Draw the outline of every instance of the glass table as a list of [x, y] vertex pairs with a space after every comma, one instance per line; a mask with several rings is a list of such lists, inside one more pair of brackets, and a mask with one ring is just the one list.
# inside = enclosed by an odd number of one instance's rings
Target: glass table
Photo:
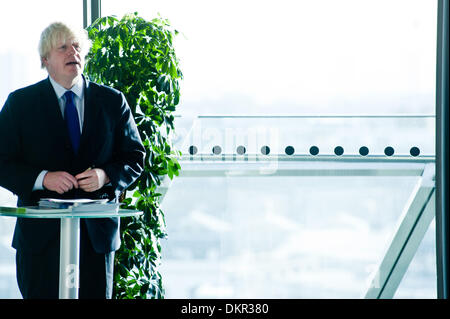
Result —
[[59, 289], [59, 299], [78, 299], [79, 276], [80, 240], [80, 218], [95, 218], [128, 217], [141, 215], [144, 212], [136, 210], [124, 209], [105, 211], [100, 211], [91, 212], [87, 211], [77, 212], [73, 212], [69, 209], [63, 210], [42, 209], [19, 207], [0, 207], [0, 216], [4, 216], [22, 218], [59, 218], [61, 222], [60, 236], [60, 266]]

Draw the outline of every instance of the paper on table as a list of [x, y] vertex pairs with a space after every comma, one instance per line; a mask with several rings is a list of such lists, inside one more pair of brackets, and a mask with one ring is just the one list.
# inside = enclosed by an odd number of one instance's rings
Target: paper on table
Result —
[[33, 207], [28, 207], [27, 212], [30, 213], [45, 214], [50, 213], [73, 213], [82, 212], [86, 213], [93, 212], [91, 213], [112, 212], [118, 212], [120, 204], [112, 203], [108, 203], [108, 199], [64, 199], [48, 198], [44, 198], [39, 201], [39, 206]]
[[118, 212], [121, 203], [96, 203], [92, 204], [88, 204], [76, 206], [73, 206], [71, 211], [74, 213], [82, 213], [80, 212], [87, 213], [85, 212], [94, 213], [105, 213]]
[[63, 199], [47, 198], [43, 198], [39, 201], [41, 202], [45, 202], [63, 204], [67, 204], [77, 206], [77, 205], [88, 204], [94, 204], [94, 203], [98, 204], [103, 203], [107, 203], [109, 199]]
[[43, 198], [40, 200], [52, 201], [50, 202], [67, 203], [105, 203], [109, 200], [107, 199], [65, 199], [47, 198]]
[[93, 204], [86, 204], [75, 206], [70, 206], [67, 208], [57, 208], [37, 206], [28, 206], [23, 208], [27, 208], [26, 209], [25, 213], [32, 214], [58, 214], [65, 213], [69, 214], [74, 213], [91, 213], [95, 214], [108, 213], [114, 212], [117, 213], [121, 204], [119, 203], [95, 203]]

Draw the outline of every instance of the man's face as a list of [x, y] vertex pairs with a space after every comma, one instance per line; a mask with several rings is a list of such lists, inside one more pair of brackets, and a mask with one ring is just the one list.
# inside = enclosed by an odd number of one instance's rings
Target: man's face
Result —
[[84, 58], [81, 54], [81, 48], [78, 42], [71, 39], [67, 39], [64, 41], [60, 41], [58, 45], [49, 52], [48, 57], [43, 59], [49, 74], [55, 81], [67, 88], [69, 88], [74, 84], [74, 79], [81, 75], [84, 65]]

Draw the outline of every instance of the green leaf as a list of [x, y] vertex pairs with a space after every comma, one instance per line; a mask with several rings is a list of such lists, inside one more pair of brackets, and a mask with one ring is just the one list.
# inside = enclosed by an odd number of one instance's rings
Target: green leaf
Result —
[[124, 15], [121, 19], [114, 16], [100, 17], [86, 29], [93, 44], [87, 58], [84, 73], [91, 80], [117, 89], [123, 92], [131, 109], [146, 151], [144, 171], [129, 188], [128, 197], [123, 202], [123, 206], [142, 210], [145, 214], [136, 218], [125, 218], [121, 220], [120, 233], [122, 245], [115, 255], [114, 280], [114, 298], [164, 298], [163, 282], [158, 268], [161, 263], [161, 250], [160, 239], [167, 236], [164, 217], [158, 202], [161, 196], [156, 187], [161, 184], [161, 179], [165, 174], [171, 179], [179, 174], [180, 166], [174, 156], [182, 153], [173, 149], [171, 141], [165, 136], [171, 136], [174, 120], [173, 113], [180, 100], [180, 82], [182, 75], [172, 42], [178, 31], [172, 29], [168, 20], [160, 16], [151, 20], [144, 19], [136, 12]]

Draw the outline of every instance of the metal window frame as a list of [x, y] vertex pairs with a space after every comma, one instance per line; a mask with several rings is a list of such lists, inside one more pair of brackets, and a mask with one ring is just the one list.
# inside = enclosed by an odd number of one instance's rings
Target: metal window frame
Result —
[[94, 22], [95, 20], [101, 16], [101, 0], [83, 0], [83, 27], [86, 28]]
[[437, 25], [437, 42], [436, 65], [436, 241], [437, 275], [437, 290], [439, 299], [448, 299], [448, 266], [449, 218], [448, 203], [446, 197], [448, 193], [448, 171], [447, 164], [449, 160], [448, 156], [449, 140], [449, 76], [448, 70], [449, 66], [449, 0], [438, 0]]

